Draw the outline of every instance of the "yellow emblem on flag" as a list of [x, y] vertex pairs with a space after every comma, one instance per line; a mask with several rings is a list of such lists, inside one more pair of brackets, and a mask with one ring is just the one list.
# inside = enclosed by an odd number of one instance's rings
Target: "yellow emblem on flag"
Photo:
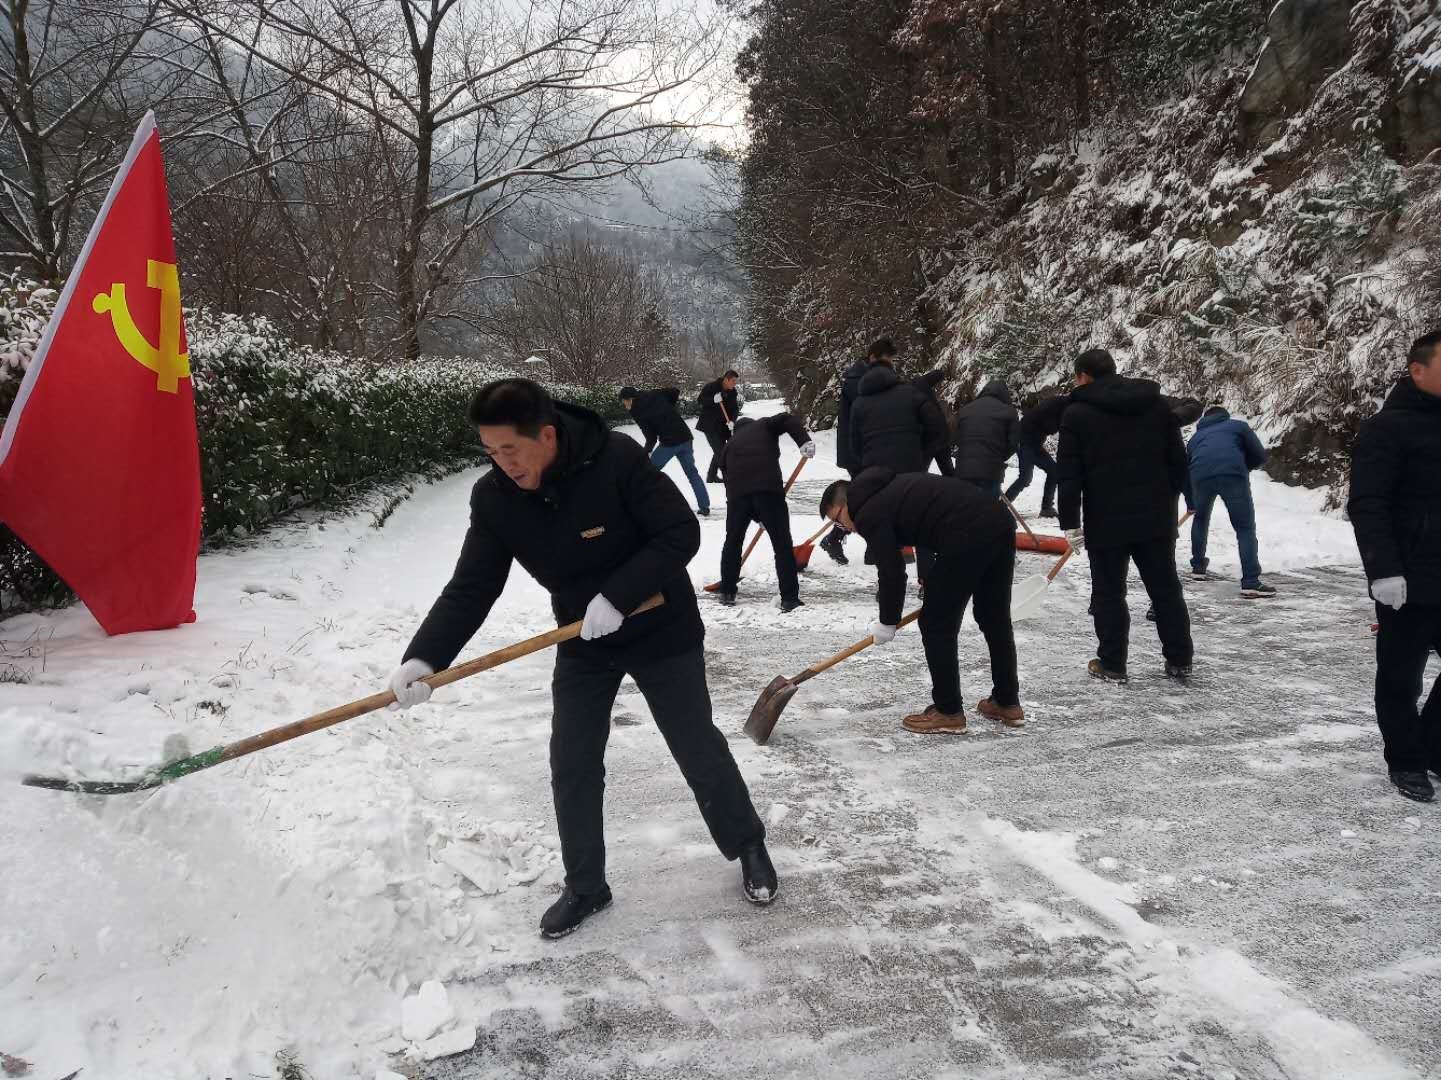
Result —
[[181, 353], [179, 346], [182, 316], [177, 264], [147, 260], [147, 285], [161, 292], [161, 313], [158, 345], [152, 345], [134, 323], [128, 309], [125, 283], [114, 283], [108, 293], [97, 294], [92, 301], [93, 310], [100, 314], [109, 313], [116, 336], [133, 359], [156, 374], [157, 391], [177, 393], [179, 379], [189, 377], [188, 352]]

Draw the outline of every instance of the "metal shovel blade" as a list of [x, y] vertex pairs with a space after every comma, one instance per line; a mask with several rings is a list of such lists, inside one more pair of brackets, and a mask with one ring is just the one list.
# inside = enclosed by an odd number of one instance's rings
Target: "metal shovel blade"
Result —
[[1012, 621], [1028, 619], [1039, 615], [1044, 607], [1045, 596], [1050, 583], [1045, 575], [1037, 574], [1025, 579], [1013, 587], [1011, 614]]
[[777, 676], [761, 693], [744, 726], [745, 733], [756, 743], [762, 745], [767, 743], [785, 707], [798, 691], [798, 685], [787, 677]]

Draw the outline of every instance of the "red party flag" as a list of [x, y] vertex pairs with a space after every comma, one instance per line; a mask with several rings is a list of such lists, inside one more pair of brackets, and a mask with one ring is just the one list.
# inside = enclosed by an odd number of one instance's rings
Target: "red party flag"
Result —
[[153, 113], [143, 119], [62, 293], [0, 436], [0, 518], [66, 581], [109, 634], [173, 627], [192, 620], [202, 501], [196, 421], [165, 175]]

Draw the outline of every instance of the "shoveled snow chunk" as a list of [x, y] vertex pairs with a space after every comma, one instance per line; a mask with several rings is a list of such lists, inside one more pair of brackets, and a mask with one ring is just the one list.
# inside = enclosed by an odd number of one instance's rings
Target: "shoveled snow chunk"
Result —
[[767, 815], [767, 824], [774, 827], [780, 824], [790, 814], [790, 807], [785, 804], [776, 802], [772, 804]]
[[406, 998], [402, 1004], [402, 1036], [409, 1041], [419, 1043], [428, 1039], [453, 1019], [454, 1014], [444, 987], [439, 981], [429, 980], [423, 983], [417, 996]]
[[423, 1059], [429, 1061], [469, 1051], [475, 1044], [477, 1039], [477, 1029], [470, 1025], [462, 1025], [422, 1043], [417, 1047]]

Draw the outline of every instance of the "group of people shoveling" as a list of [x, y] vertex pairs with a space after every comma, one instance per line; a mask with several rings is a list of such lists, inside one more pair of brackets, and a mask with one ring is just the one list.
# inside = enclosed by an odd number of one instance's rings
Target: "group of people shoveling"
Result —
[[[1011, 727], [1024, 725], [1011, 622], [1017, 534], [1000, 483], [1008, 456], [1024, 449], [1021, 483], [1038, 467], [1058, 486], [1057, 514], [1070, 554], [1085, 549], [1092, 569], [1092, 609], [1099, 649], [1087, 668], [1099, 680], [1126, 681], [1129, 617], [1124, 588], [1134, 562], [1153, 605], [1168, 678], [1186, 682], [1194, 661], [1189, 616], [1175, 562], [1177, 498], [1196, 506], [1192, 571], [1206, 575], [1205, 528], [1213, 500], [1223, 499], [1241, 539], [1243, 597], [1274, 596], [1259, 580], [1248, 476], [1265, 455], [1250, 429], [1215, 410], [1164, 396], [1155, 382], [1119, 376], [1109, 353], [1093, 349], [1076, 358], [1076, 385], [1059, 407], [1049, 398], [1018, 419], [1003, 385], [992, 385], [957, 418], [956, 460], [932, 379], [907, 382], [894, 372], [896, 349], [883, 338], [843, 380], [837, 455], [852, 477], [827, 486], [819, 509], [835, 528], [821, 547], [844, 563], [844, 536], [859, 532], [877, 569], [879, 617], [872, 636], [831, 660], [767, 687], [746, 728], [762, 742], [797, 684], [868, 645], [889, 643], [901, 626], [917, 620], [932, 682], [932, 704], [902, 721], [909, 731], [927, 734], [965, 731], [957, 645], [962, 614], [970, 601], [990, 654], [993, 686], [976, 711]], [[724, 736], [713, 723], [699, 608], [686, 568], [700, 546], [699, 525], [679, 490], [654, 467], [678, 456], [696, 488], [699, 514], [709, 510], [688, 443], [658, 405], [675, 397], [627, 388], [622, 394], [656, 455], [652, 457], [591, 412], [554, 400], [532, 382], [509, 378], [482, 388], [469, 416], [495, 466], [473, 487], [470, 524], [455, 571], [407, 649], [389, 687], [398, 708], [421, 703], [492, 609], [516, 560], [550, 593], [562, 640], [555, 663], [550, 761], [566, 886], [540, 920], [544, 937], [561, 937], [610, 904], [602, 823], [604, 755], [614, 701], [625, 674], [635, 679], [722, 855], [739, 860], [745, 898], [762, 905], [777, 897], [778, 879], [765, 847], [765, 830]], [[1427, 657], [1441, 648], [1441, 366], [1441, 333], [1417, 341], [1408, 372], [1357, 443], [1351, 510], [1379, 617], [1377, 704], [1392, 781], [1408, 798], [1431, 799], [1427, 770], [1441, 770], [1441, 685], [1433, 688], [1423, 713], [1415, 708]], [[810, 457], [815, 445], [799, 421], [787, 415], [741, 424], [723, 379], [708, 386], [727, 430], [712, 439], [728, 489], [728, 532], [720, 592], [723, 603], [735, 601], [739, 538], [754, 519], [773, 536], [783, 607], [799, 604], [779, 464], [779, 439], [788, 435]], [[906, 549], [913, 549], [925, 590], [921, 610], [904, 615]], [[1188, 450], [1180, 432], [1186, 416], [1203, 421]], [[1060, 437], [1054, 460], [1043, 442], [1053, 427]]]

